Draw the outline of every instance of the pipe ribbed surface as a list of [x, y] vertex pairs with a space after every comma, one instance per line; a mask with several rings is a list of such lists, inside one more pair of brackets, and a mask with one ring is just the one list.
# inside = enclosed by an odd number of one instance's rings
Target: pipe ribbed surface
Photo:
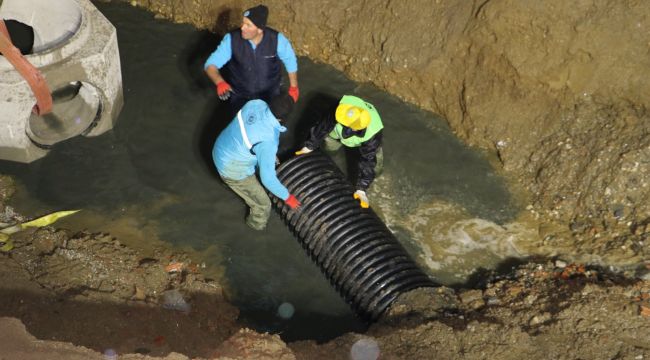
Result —
[[273, 205], [313, 261], [317, 264], [333, 286], [360, 317], [372, 321], [378, 319], [381, 315], [400, 294], [421, 287], [432, 287], [437, 286], [415, 263], [390, 231], [372, 209], [363, 209], [353, 197], [355, 189], [329, 157], [319, 152], [293, 157], [278, 167], [278, 178], [303, 204], [298, 211], [291, 210], [283, 201], [272, 196]]

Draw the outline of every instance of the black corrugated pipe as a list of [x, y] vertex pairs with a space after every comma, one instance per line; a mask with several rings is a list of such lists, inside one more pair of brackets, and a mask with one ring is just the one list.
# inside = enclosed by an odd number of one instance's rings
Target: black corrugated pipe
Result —
[[381, 315], [400, 294], [421, 287], [436, 287], [435, 283], [418, 267], [394, 236], [372, 209], [363, 209], [353, 197], [354, 188], [331, 159], [318, 151], [292, 158], [277, 168], [279, 180], [303, 203], [298, 211], [291, 210], [282, 200], [272, 197], [275, 208], [306, 251], [335, 288], [362, 319], [373, 321], [378, 319]]

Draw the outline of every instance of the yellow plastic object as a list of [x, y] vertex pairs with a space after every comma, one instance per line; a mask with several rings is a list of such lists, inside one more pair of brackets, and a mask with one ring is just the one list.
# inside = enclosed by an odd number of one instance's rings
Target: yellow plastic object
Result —
[[50, 214], [36, 219], [31, 221], [11, 226], [0, 230], [0, 233], [5, 234], [12, 234], [25, 229], [29, 227], [41, 227], [49, 225], [55, 222], [59, 219], [73, 214], [81, 210], [71, 210], [67, 211], [61, 211]]
[[348, 104], [339, 104], [336, 110], [335, 117], [337, 121], [341, 124], [354, 130], [359, 130], [367, 128], [370, 123], [370, 114], [367, 110]]
[[7, 252], [13, 249], [13, 242], [9, 239], [9, 235], [1, 233], [0, 234], [0, 252]]
[[367, 208], [369, 207], [369, 203], [365, 201], [361, 198], [361, 196], [356, 193], [353, 194], [354, 199], [360, 200], [360, 206], [363, 208]]
[[311, 152], [312, 152], [312, 150], [305, 147], [303, 147], [303, 148], [295, 152], [295, 155], [299, 156], [300, 155], [307, 154]]
[[25, 229], [29, 227], [41, 227], [49, 225], [55, 222], [59, 219], [73, 214], [81, 210], [70, 210], [68, 211], [61, 211], [50, 214], [36, 219], [25, 223], [20, 224], [21, 228]]

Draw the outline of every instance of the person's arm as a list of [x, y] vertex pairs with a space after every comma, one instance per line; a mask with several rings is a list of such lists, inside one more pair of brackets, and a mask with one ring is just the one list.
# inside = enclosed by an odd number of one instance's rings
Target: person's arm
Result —
[[375, 168], [377, 161], [376, 156], [378, 151], [382, 144], [383, 132], [380, 131], [367, 141], [363, 143], [359, 148], [360, 152], [360, 157], [358, 166], [359, 168], [359, 172], [357, 182], [357, 189], [364, 191], [366, 191], [374, 180], [375, 176]]
[[230, 34], [226, 34], [217, 48], [213, 53], [209, 56], [204, 65], [204, 69], [208, 76], [213, 82], [216, 86], [219, 82], [223, 82], [224, 80], [219, 71], [232, 57], [231, 38]]
[[288, 94], [292, 97], [296, 103], [299, 97], [298, 77], [297, 73], [298, 69], [297, 58], [293, 49], [289, 41], [282, 33], [278, 33], [278, 39], [277, 52], [279, 57], [283, 63], [288, 74], [289, 82], [289, 87]]
[[260, 173], [260, 178], [263, 186], [281, 200], [287, 200], [290, 194], [287, 188], [281, 183], [277, 177], [275, 166], [275, 161], [277, 150], [277, 145], [269, 141], [264, 141], [257, 144], [253, 147], [253, 150], [256, 155], [258, 162], [258, 166]]
[[297, 72], [292, 72], [294, 73], [288, 73], [289, 83], [290, 83], [290, 87], [298, 88], [298, 79]]
[[205, 70], [206, 73], [215, 85], [221, 82], [225, 81], [216, 66], [210, 65]]
[[307, 141], [305, 141], [304, 146], [311, 150], [314, 150], [320, 147], [322, 143], [325, 138], [334, 128], [336, 124], [336, 121], [334, 116], [335, 112], [330, 110], [328, 113], [324, 115], [321, 119], [315, 126], [311, 128], [309, 137]]
[[294, 51], [293, 47], [289, 41], [282, 33], [278, 33], [278, 41], [277, 50], [278, 56], [283, 63], [288, 74], [290, 86], [298, 87], [298, 82], [297, 73], [298, 69], [297, 58]]

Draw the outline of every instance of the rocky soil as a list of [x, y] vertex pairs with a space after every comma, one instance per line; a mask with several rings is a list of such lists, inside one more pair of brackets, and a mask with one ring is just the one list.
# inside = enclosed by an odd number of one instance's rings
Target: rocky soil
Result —
[[629, 281], [578, 265], [558, 263], [532, 263], [518, 268], [505, 278], [491, 280], [485, 289], [464, 290], [455, 292], [449, 289], [413, 292], [406, 295], [396, 303], [383, 321], [375, 325], [364, 335], [349, 334], [322, 345], [303, 343], [288, 344], [300, 359], [345, 359], [358, 348], [365, 348], [366, 355], [375, 348], [380, 349], [382, 359], [647, 359], [650, 355], [650, 323], [648, 303], [650, 282]]
[[[126, 247], [109, 234], [80, 232], [76, 233], [51, 227], [29, 229], [12, 234], [9, 239], [13, 247], [0, 253], [0, 317], [8, 316], [20, 319], [30, 333], [40, 339], [71, 342], [98, 351], [111, 349], [119, 353], [135, 353], [162, 355], [174, 351], [196, 356], [208, 353], [239, 329], [236, 320], [238, 312], [225, 298], [222, 285], [214, 279], [205, 279], [200, 272], [200, 265], [193, 263], [186, 254], [174, 252], [164, 247], [155, 248], [152, 256], [144, 255]], [[11, 180], [0, 176], [0, 222], [7, 224], [20, 223], [24, 218], [3, 205], [4, 201], [12, 192]]]
[[[22, 230], [9, 236], [14, 248], [0, 252], [0, 355], [8, 359], [118, 359], [143, 359], [164, 358], [168, 360], [199, 359], [375, 359], [543, 359], [650, 359], [650, 262], [641, 273], [613, 274], [602, 269], [556, 261], [535, 260], [513, 269], [505, 275], [487, 274], [480, 288], [452, 290], [446, 287], [416, 290], [400, 297], [384, 317], [364, 334], [346, 334], [324, 344], [307, 341], [285, 344], [278, 335], [262, 334], [242, 327], [236, 321], [238, 310], [229, 305], [221, 283], [201, 275], [201, 266], [192, 261], [191, 256], [161, 246], [150, 256], [128, 248], [108, 234], [76, 233], [52, 227]], [[13, 223], [25, 219], [3, 204], [13, 191], [11, 178], [0, 176], [0, 222]]]

